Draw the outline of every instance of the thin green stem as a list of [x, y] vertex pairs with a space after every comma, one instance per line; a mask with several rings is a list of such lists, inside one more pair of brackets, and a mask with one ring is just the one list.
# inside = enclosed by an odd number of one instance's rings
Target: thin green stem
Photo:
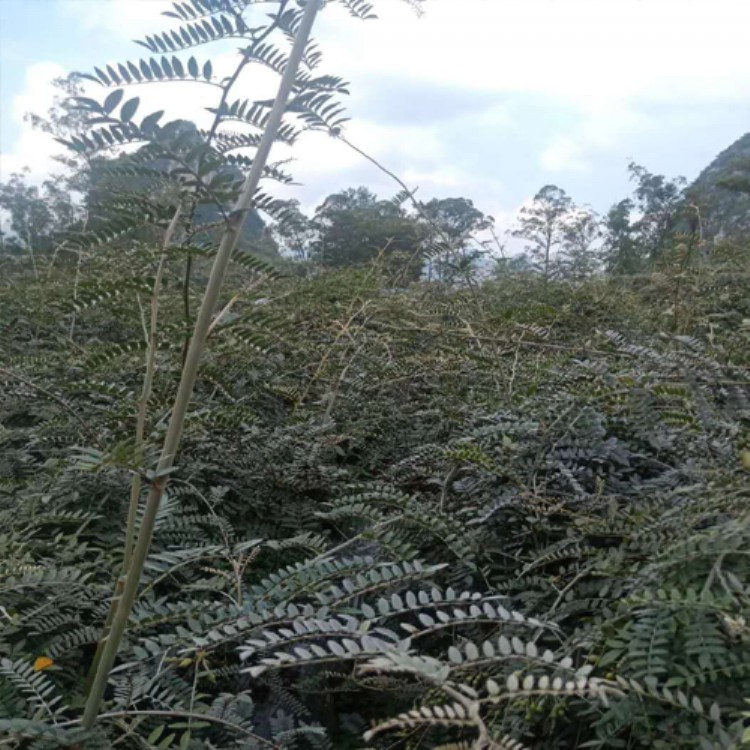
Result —
[[[253, 39], [249, 49], [243, 52], [242, 58], [232, 74], [223, 85], [222, 95], [218, 104], [214, 118], [206, 138], [206, 144], [210, 146], [217, 132], [228, 97], [243, 71], [252, 59], [252, 53], [261, 44], [276, 30], [285, 11], [289, 0], [281, 0], [273, 20], [265, 30]], [[189, 295], [192, 272], [192, 256], [187, 256], [183, 281], [183, 309], [186, 331], [192, 326]], [[183, 366], [185, 361], [190, 343], [190, 335], [186, 333], [182, 356]], [[238, 26], [244, 27], [244, 21], [240, 13], [234, 13]], [[188, 226], [192, 226], [195, 208], [194, 203], [190, 210], [190, 215], [188, 219]], [[185, 242], [190, 243], [193, 233], [189, 228]]]
[[[154, 370], [158, 313], [158, 294], [161, 288], [166, 261], [166, 253], [171, 243], [178, 222], [183, 212], [182, 202], [175, 211], [165, 237], [152, 297], [150, 331], [145, 334], [147, 350], [146, 361], [146, 371], [139, 405], [136, 432], [136, 450], [141, 457], [148, 402], [151, 393]], [[99, 641], [86, 683], [86, 695], [90, 692], [99, 664], [104, 645], [119, 605], [132, 555], [135, 533], [135, 524], [142, 487], [141, 474], [135, 474], [132, 481], [126, 530], [123, 569], [115, 585], [115, 590], [105, 621], [102, 637]], [[243, 54], [242, 59], [226, 83], [222, 85], [222, 95], [206, 141], [210, 145], [221, 121], [221, 113], [231, 90], [239, 78], [242, 71], [251, 59], [249, 54]], [[192, 258], [188, 256], [183, 284], [183, 304], [186, 330], [190, 328], [191, 322], [189, 299], [189, 289], [192, 265]], [[254, 40], [252, 48], [264, 41], [277, 27], [289, 0], [282, 0], [274, 19], [267, 29]], [[186, 224], [187, 237], [185, 241], [190, 241], [195, 202], [191, 203]], [[190, 343], [190, 335], [186, 334], [182, 356], [182, 365], [184, 365]], [[182, 166], [191, 169], [189, 164], [182, 162]], [[192, 174], [200, 181], [198, 172]], [[224, 219], [228, 219], [221, 206]], [[243, 19], [238, 15], [238, 23]]]
[[[101, 714], [96, 718], [104, 720], [137, 717], [153, 717], [173, 719], [199, 720], [225, 727], [254, 740], [257, 742], [272, 748], [277, 746], [272, 742], [241, 726], [225, 719], [208, 714], [198, 713], [198, 714], [185, 711], [151, 710], [135, 710], [127, 711], [110, 712]], [[57, 724], [62, 728], [76, 725], [82, 722], [79, 718]]]
[[[148, 402], [151, 397], [156, 361], [159, 301], [166, 266], [167, 252], [171, 244], [181, 216], [181, 206], [178, 206], [164, 236], [161, 254], [152, 292], [149, 328], [145, 331], [146, 346], [145, 371], [141, 394], [139, 399], [135, 440], [135, 455], [138, 461], [142, 461]], [[103, 629], [90, 669], [86, 685], [87, 694], [91, 689], [111, 626], [118, 608], [121, 595], [124, 588], [125, 578], [131, 564], [135, 537], [137, 514], [142, 487], [141, 473], [136, 472], [133, 477], [130, 494], [121, 574], [118, 578]]]
[[82, 427], [84, 433], [87, 433], [94, 437], [90, 427], [86, 422], [78, 413], [74, 407], [67, 403], [64, 399], [43, 387], [38, 385], [24, 377], [15, 373], [9, 369], [0, 367], [0, 375], [4, 375], [21, 383], [41, 394], [60, 405], [71, 414]]
[[101, 658], [84, 711], [82, 726], [89, 730], [96, 721], [112, 667], [119, 649], [137, 594], [144, 566], [150, 547], [157, 514], [181, 440], [187, 412], [197, 377], [198, 368], [230, 258], [237, 245], [245, 219], [250, 209], [273, 144], [276, 138], [320, 5], [317, 0], [313, 0], [306, 5], [282, 79], [251, 169], [223, 234], [207, 285], [188, 351], [159, 463], [145, 505], [144, 513], [118, 608], [104, 646]]
[[[181, 215], [181, 206], [178, 206], [166, 232], [152, 292], [149, 327], [148, 332], [145, 374], [138, 406], [135, 449], [138, 461], [142, 461], [143, 455], [145, 429], [149, 399], [151, 397], [156, 366], [159, 303], [167, 259], [167, 252], [172, 243]], [[142, 482], [140, 474], [136, 472], [133, 478], [125, 539], [123, 572], [127, 572], [132, 558], [132, 551], [135, 534], [135, 527]]]

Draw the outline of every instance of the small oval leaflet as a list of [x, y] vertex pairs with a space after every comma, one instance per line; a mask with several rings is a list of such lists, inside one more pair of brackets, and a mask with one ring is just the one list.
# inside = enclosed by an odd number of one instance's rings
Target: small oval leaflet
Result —
[[111, 92], [106, 98], [102, 106], [105, 112], [110, 115], [119, 104], [124, 96], [124, 92], [121, 88]]
[[124, 122], [130, 122], [137, 111], [140, 101], [138, 97], [134, 97], [123, 104], [120, 113], [120, 119]]

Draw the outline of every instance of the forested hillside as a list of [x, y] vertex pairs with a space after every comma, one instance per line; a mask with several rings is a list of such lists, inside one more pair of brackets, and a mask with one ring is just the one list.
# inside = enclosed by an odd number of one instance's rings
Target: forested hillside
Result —
[[746, 237], [750, 229], [750, 146], [750, 133], [743, 136], [725, 150], [700, 174], [691, 187], [690, 196], [703, 210], [706, 215], [706, 234], [712, 237], [719, 235], [738, 238]]
[[[418, 198], [402, 183], [394, 199], [358, 187], [329, 196], [310, 217], [268, 185], [291, 180], [283, 164], [267, 161], [271, 142], [293, 144], [312, 127], [342, 140], [344, 80], [319, 72], [320, 52], [305, 38], [316, 19], [317, 4], [246, 0], [191, 0], [173, 5], [175, 31], [143, 36], [148, 58], [99, 67], [64, 84], [70, 97], [44, 122], [71, 150], [63, 173], [37, 188], [16, 177], [1, 187], [0, 205], [13, 220], [0, 254], [0, 749], [107, 748], [210, 750], [291, 748], [449, 750], [671, 749], [732, 750], [747, 746], [750, 687], [750, 308], [748, 235], [714, 236], [705, 229], [710, 211], [684, 184], [630, 164], [634, 192], [601, 217], [548, 184], [523, 209], [510, 233], [526, 252], [510, 254], [490, 217], [465, 198]], [[213, 125], [206, 130], [143, 111], [131, 85], [201, 78], [207, 81]], [[246, 64], [268, 67], [279, 77], [274, 101], [240, 100], [232, 88]], [[241, 38], [237, 75], [215, 80], [211, 61], [194, 57], [192, 47]], [[373, 8], [363, 0], [340, 0], [357, 17], [368, 18]]]

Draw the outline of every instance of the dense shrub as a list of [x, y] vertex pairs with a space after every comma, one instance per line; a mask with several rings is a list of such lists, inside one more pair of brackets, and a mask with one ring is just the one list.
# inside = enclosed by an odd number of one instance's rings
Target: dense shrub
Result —
[[[744, 699], [750, 692], [750, 639], [747, 584], [748, 422], [747, 334], [735, 322], [743, 281], [723, 277], [721, 295], [711, 274], [695, 274], [680, 331], [660, 325], [666, 300], [653, 292], [658, 276], [638, 284], [598, 281], [575, 287], [508, 278], [469, 292], [422, 285], [400, 288], [374, 268], [302, 280], [270, 277], [237, 264], [230, 286], [247, 290], [213, 330], [178, 465], [160, 513], [147, 572], [99, 723], [86, 747], [228, 747], [729, 748], [741, 746]], [[180, 267], [170, 262], [165, 279], [156, 372], [143, 452], [133, 442], [145, 347], [142, 325], [154, 252], [144, 246], [91, 255], [81, 269], [62, 260], [37, 278], [19, 259], [4, 259], [0, 325], [3, 332], [0, 402], [0, 734], [10, 748], [81, 743], [77, 724], [87, 673], [119, 568], [131, 476], [139, 472], [147, 489], [181, 363], [184, 337]]]
[[[492, 223], [462, 198], [421, 204], [407, 191], [391, 203], [345, 193], [317, 215], [326, 250], [337, 236], [336, 258], [297, 244], [306, 231], [297, 207], [258, 191], [260, 177], [288, 184], [292, 177], [267, 159], [273, 140], [290, 145], [312, 128], [342, 139], [344, 80], [317, 72], [321, 52], [307, 38], [321, 3], [266, 2], [195, 0], [173, 4], [174, 29], [144, 36], [145, 59], [106, 65], [81, 78], [107, 90], [101, 99], [76, 96], [71, 116], [48, 125], [72, 149], [86, 212], [52, 184], [47, 198], [14, 181], [4, 200], [13, 217], [46, 216], [45, 199], [62, 202], [24, 241], [26, 254], [0, 256], [0, 745], [12, 748], [393, 748], [737, 748], [744, 742], [743, 710], [750, 683], [750, 635], [747, 580], [748, 364], [746, 247], [712, 245], [697, 227], [681, 229], [684, 204], [680, 186], [633, 165], [638, 198], [610, 214], [604, 240], [609, 270], [636, 274], [623, 279], [597, 276], [598, 221], [549, 185], [523, 234], [545, 266], [543, 280], [516, 258], [498, 266], [498, 280], [480, 286], [472, 265], [481, 253], [473, 233]], [[208, 130], [143, 111], [124, 90], [143, 83], [199, 81], [213, 89]], [[280, 221], [277, 232], [312, 272], [284, 277], [270, 230], [242, 231], [243, 219], [257, 210]], [[240, 74], [252, 63], [282, 77], [275, 100], [238, 99]], [[217, 76], [210, 56], [198, 63], [194, 47], [240, 41], [233, 74]], [[354, 17], [372, 17], [367, 0], [340, 0]], [[328, 275], [313, 263], [338, 266], [354, 261], [362, 267]], [[553, 244], [564, 250], [560, 270], [552, 264]], [[566, 210], [550, 219], [548, 196]]]

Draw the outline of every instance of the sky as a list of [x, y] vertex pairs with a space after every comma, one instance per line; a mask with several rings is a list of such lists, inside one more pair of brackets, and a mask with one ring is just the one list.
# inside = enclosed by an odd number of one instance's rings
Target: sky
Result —
[[[662, 175], [694, 178], [715, 156], [750, 129], [750, 55], [747, 51], [750, 0], [426, 0], [421, 18], [403, 0], [373, 0], [380, 19], [363, 23], [349, 17], [338, 3], [331, 3], [320, 16], [315, 35], [325, 56], [321, 70], [351, 81], [346, 136], [407, 182], [422, 198], [466, 196], [506, 229], [519, 208], [545, 184], [558, 184], [577, 202], [603, 212], [631, 191], [626, 168], [631, 159]], [[24, 122], [24, 112], [45, 113], [54, 95], [50, 80], [74, 70], [85, 71], [103, 63], [138, 59], [146, 51], [131, 41], [170, 25], [160, 13], [171, 5], [163, 0], [0, 0], [0, 180], [27, 166], [36, 181], [53, 169], [56, 143]], [[287, 167], [301, 184], [284, 189], [283, 197], [295, 197], [310, 210], [328, 194], [354, 185], [366, 185], [385, 198], [398, 192], [398, 186], [346, 146], [322, 134], [308, 134], [291, 153], [276, 151], [271, 158], [294, 158]], [[166, 108], [169, 116], [205, 120], [217, 90], [190, 84], [151, 84], [135, 92], [142, 97], [141, 113]], [[269, 80], [257, 71], [241, 82], [243, 97], [267, 97]], [[215, 71], [227, 69], [236, 53], [231, 47], [216, 52]], [[193, 51], [202, 60], [210, 47]]]

